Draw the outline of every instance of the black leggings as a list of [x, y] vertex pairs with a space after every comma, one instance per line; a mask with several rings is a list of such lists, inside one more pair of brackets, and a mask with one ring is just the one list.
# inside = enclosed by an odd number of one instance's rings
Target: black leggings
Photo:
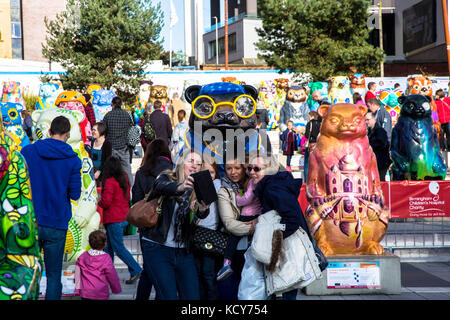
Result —
[[[225, 255], [224, 253], [224, 258], [227, 259], [232, 260], [232, 258], [236, 250], [237, 246], [238, 243], [243, 236], [238, 236], [231, 234], [230, 233]], [[257, 216], [243, 216], [241, 215], [238, 219], [238, 221], [245, 222], [251, 221], [257, 218]]]

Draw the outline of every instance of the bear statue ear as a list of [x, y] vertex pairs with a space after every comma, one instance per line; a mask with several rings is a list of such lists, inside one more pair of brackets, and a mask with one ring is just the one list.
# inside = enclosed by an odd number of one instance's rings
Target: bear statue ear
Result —
[[37, 123], [37, 122], [39, 119], [41, 115], [44, 110], [36, 110], [32, 112], [31, 116], [33, 123]]
[[432, 97], [428, 96], [424, 96], [429, 103], [432, 101]]
[[364, 115], [366, 115], [367, 111], [368, 113], [368, 108], [366, 106], [362, 105], [358, 105], [359, 109], [362, 113]]
[[250, 85], [243, 85], [244, 89], [246, 93], [247, 94], [253, 97], [255, 100], [256, 101], [258, 97], [258, 90], [254, 87]]
[[403, 105], [404, 100], [405, 102], [406, 97], [407, 96], [403, 95], [399, 97], [398, 98], [398, 103], [402, 105]]
[[188, 103], [192, 103], [199, 94], [201, 87], [200, 85], [192, 85], [185, 89], [185, 93], [184, 93], [186, 100]]
[[331, 106], [332, 105], [320, 105], [317, 110], [317, 111], [322, 118], [326, 118], [325, 117], [328, 111]]
[[412, 87], [414, 83], [414, 78], [413, 77], [409, 77], [407, 80], [409, 88], [410, 87]]

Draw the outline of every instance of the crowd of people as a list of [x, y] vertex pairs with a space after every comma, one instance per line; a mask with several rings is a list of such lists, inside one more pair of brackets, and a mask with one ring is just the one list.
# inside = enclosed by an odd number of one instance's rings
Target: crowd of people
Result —
[[[381, 105], [377, 93], [377, 87], [375, 82], [369, 82], [367, 88], [368, 90], [364, 96], [356, 92], [353, 95], [353, 104], [366, 106], [368, 110], [365, 115], [365, 119], [369, 143], [373, 150], [376, 157], [380, 179], [381, 181], [385, 181], [389, 167], [392, 162], [390, 158], [390, 153], [392, 129], [393, 125], [391, 116], [387, 110]], [[304, 131], [299, 132], [298, 128], [295, 128], [292, 121], [287, 122], [287, 129], [281, 133], [280, 137], [283, 154], [287, 156], [286, 167], [287, 171], [292, 171], [291, 164], [291, 160], [296, 151], [302, 154], [304, 159], [303, 177], [306, 179], [307, 175], [309, 155], [316, 142], [320, 132], [321, 116], [315, 111], [309, 111], [309, 120]], [[447, 152], [450, 148], [450, 97], [447, 97], [443, 89], [438, 89], [435, 94], [435, 101], [441, 126], [440, 145], [442, 150]], [[313, 99], [321, 104], [329, 104], [327, 100], [323, 100], [319, 91], [312, 92]], [[397, 82], [393, 88], [397, 89], [401, 86]]]
[[[154, 112], [143, 115], [138, 124], [141, 128], [144, 153], [141, 164], [134, 176], [131, 171], [130, 147], [127, 143], [127, 134], [130, 127], [136, 125], [129, 113], [122, 106], [121, 97], [115, 97], [112, 102], [113, 109], [105, 116], [104, 120], [93, 125], [91, 144], [87, 149], [93, 163], [97, 185], [100, 189], [98, 207], [102, 209], [102, 225], [89, 235], [90, 248], [77, 259], [75, 272], [76, 292], [82, 299], [107, 300], [110, 293], [120, 293], [122, 289], [114, 265], [115, 255], [127, 265], [130, 276], [125, 285], [137, 283], [136, 300], [148, 300], [153, 289], [158, 300], [172, 300], [176, 299], [197, 300], [237, 299], [241, 274], [245, 262], [244, 253], [249, 247], [259, 216], [267, 210], [278, 209], [290, 233], [301, 227], [309, 233], [302, 214], [292, 218], [295, 211], [283, 209], [283, 201], [267, 204], [259, 183], [268, 176], [275, 176], [281, 172], [275, 157], [265, 153], [246, 154], [245, 160], [238, 158], [237, 145], [233, 149], [234, 158], [223, 162], [224, 173], [219, 176], [219, 164], [211, 157], [205, 157], [191, 149], [183, 153], [174, 164], [174, 159], [184, 142], [184, 134], [187, 128], [186, 111], [182, 109], [177, 111], [177, 122], [173, 124], [168, 116], [161, 112], [158, 101], [154, 103]], [[28, 162], [39, 233], [39, 241], [43, 249], [47, 283], [46, 299], [60, 299], [62, 295], [61, 275], [66, 235], [71, 214], [71, 200], [79, 199], [81, 179], [80, 173], [81, 161], [67, 142], [70, 136], [70, 124], [67, 118], [60, 116], [51, 121], [50, 138], [38, 141], [23, 148], [22, 153]], [[157, 224], [151, 228], [138, 228], [143, 264], [139, 263], [124, 245], [124, 230], [128, 224], [126, 216], [132, 206], [147, 197], [148, 202], [155, 198], [161, 198], [161, 213]], [[229, 240], [224, 254], [213, 253], [193, 247], [194, 231], [200, 227], [222, 232]], [[217, 195], [217, 200], [209, 205], [197, 200], [192, 174], [208, 170]], [[149, 121], [154, 132], [153, 140], [146, 140], [143, 129]], [[287, 193], [292, 193], [292, 198], [297, 200], [299, 189], [291, 188], [280, 196], [286, 197]], [[282, 296], [286, 299], [296, 299], [297, 288]], [[284, 179], [294, 179], [291, 173], [285, 172], [290, 175]], [[296, 202], [296, 210], [301, 212], [300, 205]], [[56, 190], [52, 194], [44, 191], [50, 189]], [[271, 196], [274, 202], [278, 196]]]
[[[102, 210], [102, 226], [88, 237], [91, 249], [80, 255], [76, 264], [76, 292], [84, 299], [109, 299], [109, 287], [112, 293], [120, 293], [121, 289], [114, 263], [115, 254], [128, 266], [130, 277], [124, 284], [135, 284], [138, 280], [136, 300], [148, 300], [154, 288], [157, 300], [198, 300], [237, 299], [241, 275], [245, 262], [244, 254], [250, 245], [259, 217], [270, 210], [277, 210], [285, 227], [282, 238], [287, 238], [301, 228], [310, 235], [298, 202], [301, 180], [294, 180], [290, 160], [299, 147], [304, 156], [304, 177], [307, 177], [309, 156], [320, 134], [321, 118], [317, 111], [309, 111], [309, 121], [301, 138], [297, 135], [292, 121], [288, 121], [287, 128], [280, 136], [283, 154], [287, 156], [286, 171], [281, 170], [277, 160], [278, 155], [271, 155], [268, 149], [265, 154], [246, 154], [245, 162], [237, 157], [238, 152], [234, 152], [235, 158], [223, 157], [224, 173], [220, 177], [218, 164], [211, 158], [206, 158], [192, 150], [186, 151], [173, 163], [184, 143], [184, 134], [187, 129], [186, 110], [178, 108], [175, 121], [161, 111], [161, 101], [154, 102], [152, 113], [145, 111], [137, 125], [129, 112], [124, 109], [120, 96], [112, 100], [112, 109], [103, 120], [94, 124], [92, 144], [87, 149], [93, 163], [97, 185], [101, 189], [98, 205]], [[38, 141], [23, 148], [22, 152], [28, 164], [38, 227], [38, 240], [43, 251], [47, 282], [46, 299], [60, 299], [62, 294], [61, 275], [66, 235], [71, 215], [71, 201], [80, 198], [81, 182], [81, 161], [67, 142], [70, 136], [70, 124], [67, 118], [60, 116], [51, 121], [50, 138]], [[390, 163], [389, 152], [392, 127], [391, 117], [378, 101], [375, 83], [370, 83], [365, 98], [358, 94], [354, 94], [354, 103], [367, 106], [368, 111], [365, 115], [369, 141], [376, 156], [381, 181], [385, 176]], [[141, 266], [124, 245], [124, 229], [128, 224], [126, 216], [132, 206], [147, 197], [147, 201], [157, 198], [161, 198], [161, 213], [155, 227], [138, 229], [143, 262]], [[214, 254], [193, 247], [194, 232], [198, 226], [227, 233], [228, 244], [223, 254]], [[192, 175], [204, 170], [209, 171], [218, 199], [209, 205], [197, 200]], [[134, 176], [131, 169], [132, 152], [127, 139], [129, 128], [136, 125], [141, 127], [141, 143], [144, 153], [141, 165]], [[450, 115], [448, 99], [438, 90], [436, 99], [446, 142], [444, 147], [448, 149]], [[283, 290], [283, 299], [296, 299], [297, 289]], [[264, 114], [257, 122], [259, 129], [267, 120]], [[320, 92], [313, 92], [314, 99], [322, 103]]]

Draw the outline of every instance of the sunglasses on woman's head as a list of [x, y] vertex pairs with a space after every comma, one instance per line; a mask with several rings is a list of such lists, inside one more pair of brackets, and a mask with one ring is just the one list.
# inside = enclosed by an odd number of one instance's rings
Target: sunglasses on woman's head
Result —
[[264, 169], [256, 166], [248, 166], [247, 168], [248, 172], [251, 172], [253, 170], [256, 172], [258, 172]]

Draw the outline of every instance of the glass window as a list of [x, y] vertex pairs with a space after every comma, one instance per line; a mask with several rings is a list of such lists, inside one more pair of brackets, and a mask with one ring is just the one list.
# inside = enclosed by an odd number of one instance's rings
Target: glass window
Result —
[[12, 58], [17, 59], [22, 59], [22, 39], [20, 38], [13, 38], [12, 41]]
[[20, 0], [11, 0], [10, 2], [10, 6], [13, 7], [20, 8]]
[[18, 23], [12, 23], [11, 26], [12, 38], [21, 38], [21, 25]]

